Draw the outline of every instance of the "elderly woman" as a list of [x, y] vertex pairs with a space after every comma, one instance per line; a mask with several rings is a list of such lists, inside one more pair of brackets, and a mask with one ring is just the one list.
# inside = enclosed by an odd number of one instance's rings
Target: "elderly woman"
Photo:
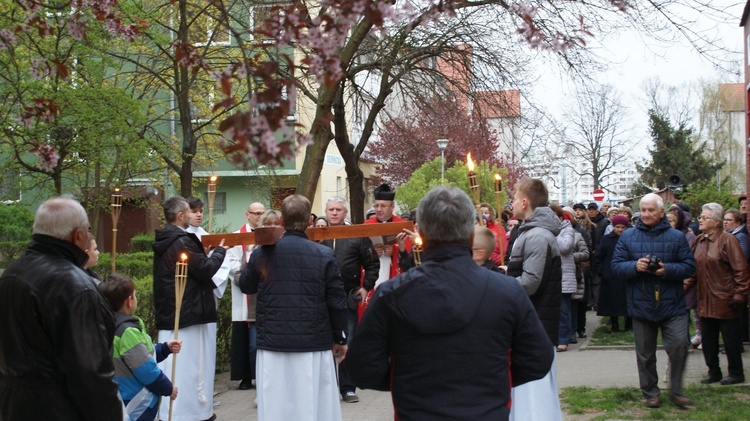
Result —
[[[741, 352], [740, 331], [740, 311], [748, 291], [748, 268], [746, 259], [736, 238], [722, 229], [723, 217], [723, 208], [718, 203], [709, 203], [703, 206], [699, 224], [702, 234], [697, 237], [692, 246], [696, 263], [695, 275], [684, 282], [686, 290], [696, 286], [699, 312], [701, 319], [703, 356], [708, 369], [708, 376], [703, 379], [703, 383], [719, 382], [723, 385], [742, 383], [745, 381]], [[729, 376], [723, 377], [719, 363], [719, 333], [723, 336], [728, 363]]]

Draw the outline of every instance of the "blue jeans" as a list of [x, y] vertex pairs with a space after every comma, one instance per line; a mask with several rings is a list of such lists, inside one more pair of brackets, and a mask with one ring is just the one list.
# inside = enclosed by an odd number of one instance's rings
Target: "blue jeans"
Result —
[[572, 327], [571, 312], [571, 293], [563, 293], [562, 295], [560, 307], [560, 318], [558, 340], [558, 345], [568, 345], [571, 336], [575, 334], [575, 332]]

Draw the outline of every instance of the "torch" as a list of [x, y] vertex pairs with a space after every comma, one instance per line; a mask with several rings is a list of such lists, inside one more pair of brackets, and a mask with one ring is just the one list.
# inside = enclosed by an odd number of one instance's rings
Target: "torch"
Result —
[[[186, 253], [182, 253], [180, 260], [176, 263], [174, 287], [175, 293], [174, 335], [174, 340], [178, 339], [179, 324], [182, 302], [187, 280], [187, 259], [188, 257]], [[172, 368], [171, 381], [174, 385], [176, 373], [176, 354], [172, 354]], [[169, 420], [172, 421], [173, 404], [174, 400], [170, 400], [169, 415]]]
[[421, 261], [422, 243], [421, 237], [417, 236], [414, 240], [415, 244], [412, 249], [415, 266], [419, 266], [421, 265]]
[[209, 213], [208, 216], [209, 220], [208, 231], [210, 234], [212, 231], [212, 224], [213, 216], [214, 202], [216, 191], [216, 186], [218, 177], [216, 175], [212, 175], [209, 179], [207, 193]]
[[467, 164], [469, 172], [468, 173], [469, 188], [472, 198], [477, 209], [477, 216], [479, 219], [481, 225], [486, 225], [481, 217], [481, 212], [479, 208], [480, 200], [480, 196], [479, 185], [476, 173], [474, 171], [475, 166], [474, 162], [471, 158], [471, 154], [470, 151], [467, 155]]
[[111, 273], [115, 273], [116, 267], [116, 249], [117, 227], [120, 214], [122, 206], [122, 195], [119, 188], [115, 188], [114, 192], [111, 195], [112, 225], [113, 225], [112, 229], [113, 233], [112, 238], [111, 265]]
[[498, 216], [501, 211], [502, 207], [501, 199], [502, 185], [502, 177], [497, 172], [495, 175], [495, 181], [494, 185], [495, 187], [496, 205], [496, 209], [498, 214]]

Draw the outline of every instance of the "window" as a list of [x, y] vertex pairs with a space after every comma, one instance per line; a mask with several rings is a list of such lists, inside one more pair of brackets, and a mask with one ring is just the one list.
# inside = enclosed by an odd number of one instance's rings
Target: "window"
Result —
[[231, 40], [229, 28], [225, 21], [219, 20], [220, 13], [206, 3], [200, 2], [192, 6], [188, 6], [187, 17], [189, 24], [189, 42], [197, 46], [214, 45], [229, 45]]
[[214, 200], [214, 212], [217, 214], [226, 214], [227, 210], [226, 201], [226, 192], [216, 192]]
[[264, 30], [266, 20], [274, 15], [283, 16], [284, 10], [273, 10], [277, 7], [284, 7], [289, 4], [285, 2], [278, 2], [270, 1], [260, 5], [256, 5], [253, 9], [251, 16], [251, 26], [253, 29], [253, 38], [258, 42], [264, 44], [272, 44], [275, 42], [273, 38], [268, 35], [258, 32]]

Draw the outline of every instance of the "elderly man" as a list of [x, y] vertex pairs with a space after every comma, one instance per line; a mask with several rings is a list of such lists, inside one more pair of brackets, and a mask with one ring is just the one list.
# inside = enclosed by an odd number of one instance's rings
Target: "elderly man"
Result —
[[262, 375], [257, 377], [258, 420], [334, 421], [342, 418], [336, 383], [334, 358], [343, 359], [347, 351], [346, 319], [346, 296], [332, 249], [308, 240], [306, 235], [311, 207], [309, 200], [300, 195], [291, 195], [284, 199], [281, 210], [285, 233], [274, 246], [261, 246], [254, 251], [240, 278], [241, 290], [247, 294], [258, 294], [257, 307], [258, 350], [257, 369]]
[[390, 391], [398, 419], [492, 419], [499, 420], [508, 419], [510, 388], [544, 377], [550, 369], [554, 358], [552, 346], [523, 288], [511, 278], [485, 269], [473, 262], [471, 249], [475, 209], [468, 195], [455, 187], [437, 187], [427, 194], [419, 204], [420, 234], [424, 241], [423, 264], [419, 270], [411, 270], [383, 284], [375, 291], [374, 298], [363, 317], [344, 364], [348, 368], [354, 382], [364, 388]]
[[0, 371], [0, 418], [8, 420], [122, 420], [121, 403], [118, 398], [118, 388], [113, 379], [114, 371], [111, 348], [114, 335], [114, 316], [109, 305], [97, 289], [91, 278], [82, 268], [88, 258], [85, 251], [89, 243], [89, 222], [85, 211], [79, 202], [59, 196], [44, 202], [36, 212], [32, 239], [25, 253], [5, 270], [0, 281]]
[[624, 231], [617, 243], [611, 264], [614, 275], [626, 281], [628, 314], [633, 318], [637, 361], [641, 390], [648, 408], [659, 408], [661, 403], [656, 364], [656, 345], [659, 328], [662, 333], [662, 342], [670, 360], [670, 400], [676, 405], [683, 407], [692, 403], [683, 393], [683, 376], [687, 354], [687, 329], [686, 306], [682, 281], [692, 275], [696, 266], [693, 254], [683, 233], [672, 228], [665, 215], [662, 197], [652, 193], [644, 196], [640, 202], [640, 219], [635, 228]]
[[[174, 401], [173, 420], [206, 420], [212, 418], [214, 376], [215, 366], [217, 309], [214, 294], [216, 285], [212, 279], [223, 263], [225, 256], [224, 240], [207, 258], [203, 245], [194, 234], [188, 233], [190, 208], [186, 199], [176, 196], [164, 201], [165, 229], [155, 231], [154, 254], [154, 279], [153, 284], [156, 327], [158, 331], [159, 342], [166, 342], [174, 338], [175, 294], [175, 270], [182, 253], [187, 254], [188, 274], [180, 315], [179, 336], [185, 344], [178, 360], [175, 384], [180, 390], [180, 397]], [[159, 366], [165, 373], [171, 370], [173, 356], [169, 355]], [[159, 419], [169, 419], [169, 405], [161, 405]]]
[[[359, 294], [359, 301], [364, 301], [369, 291], [373, 289], [379, 275], [380, 261], [370, 238], [350, 238], [352, 239], [325, 240], [322, 244], [332, 248], [339, 267], [345, 291], [349, 294]], [[331, 226], [344, 226], [348, 211], [346, 199], [340, 196], [332, 196], [326, 203], [325, 214]], [[359, 399], [355, 392], [355, 386], [349, 378], [346, 368], [342, 366], [339, 370], [339, 389], [343, 400], [348, 403], [357, 403]], [[348, 318], [347, 333], [350, 341], [354, 334], [358, 319], [358, 309], [347, 309]], [[364, 269], [364, 277], [361, 276]]]
[[[396, 192], [392, 190], [388, 184], [383, 184], [374, 190], [374, 203], [375, 215], [365, 221], [365, 224], [369, 224], [393, 222], [404, 222], [404, 220], [394, 214], [395, 206], [394, 201]], [[401, 270], [398, 263], [399, 246], [394, 235], [393, 242], [373, 244], [378, 256], [380, 256], [380, 270], [378, 279], [375, 286], [400, 274]], [[409, 239], [405, 239], [405, 250], [411, 250], [411, 243]]]
[[[226, 259], [230, 261], [231, 273], [230, 271], [232, 302], [232, 329], [230, 353], [230, 380], [240, 380], [239, 389], [244, 390], [251, 389], [256, 376], [255, 363], [256, 332], [255, 325], [255, 296], [249, 296], [241, 292], [239, 285], [240, 272], [249, 258], [251, 248], [246, 245], [241, 245], [228, 249]], [[265, 211], [264, 205], [255, 201], [249, 205], [244, 215], [247, 221], [236, 233], [245, 233], [253, 231], [260, 226], [260, 219]]]
[[507, 269], [507, 274], [514, 277], [526, 291], [552, 343], [557, 346], [560, 320], [560, 309], [562, 297], [562, 262], [556, 237], [561, 229], [560, 221], [554, 212], [547, 206], [548, 198], [548, 191], [542, 180], [525, 178], [516, 183], [513, 201], [513, 211], [515, 216], [524, 221], [518, 228], [519, 234], [512, 249]]

